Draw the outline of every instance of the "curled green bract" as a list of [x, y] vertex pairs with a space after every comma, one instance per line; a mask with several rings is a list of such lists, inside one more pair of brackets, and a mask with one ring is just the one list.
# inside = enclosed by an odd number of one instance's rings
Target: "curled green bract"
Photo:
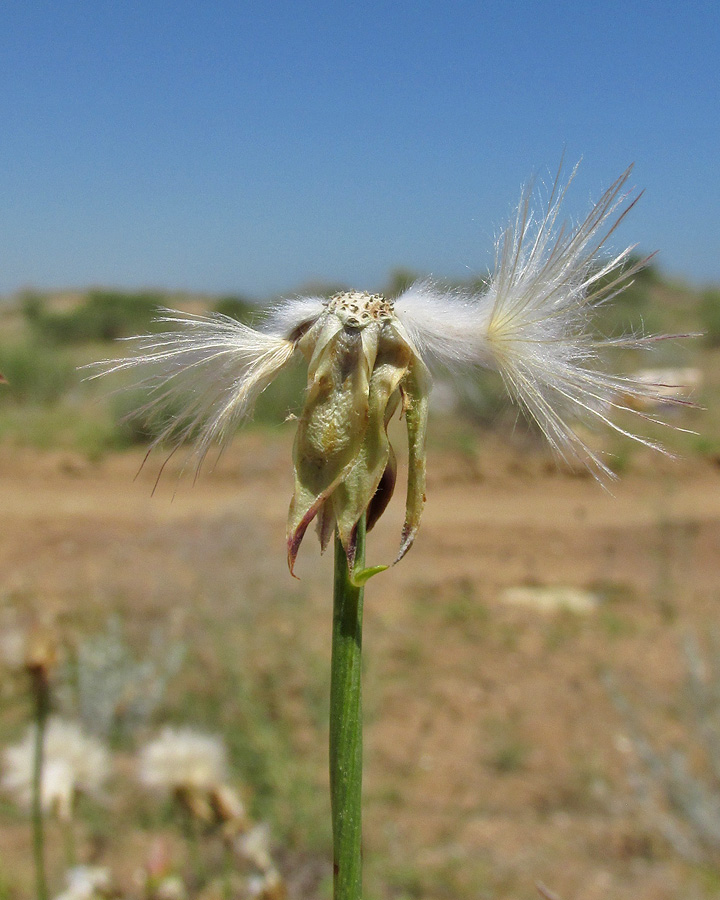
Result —
[[336, 528], [352, 572], [354, 567], [357, 523], [366, 512], [368, 530], [377, 522], [392, 497], [396, 480], [396, 459], [387, 434], [389, 420], [397, 412], [406, 419], [409, 448], [409, 471], [406, 514], [398, 560], [407, 552], [416, 534], [425, 497], [425, 440], [430, 375], [394, 314], [392, 304], [380, 296], [350, 292], [331, 298], [324, 312], [299, 339], [297, 346], [308, 362], [308, 387], [293, 450], [295, 483], [288, 521], [288, 559], [291, 572], [307, 527], [315, 519], [321, 546], [324, 550]]

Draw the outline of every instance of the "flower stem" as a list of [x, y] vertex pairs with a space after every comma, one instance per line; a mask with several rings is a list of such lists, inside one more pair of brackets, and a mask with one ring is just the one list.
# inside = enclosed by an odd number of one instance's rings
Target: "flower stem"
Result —
[[[332, 826], [333, 830], [334, 900], [360, 900], [362, 883], [361, 854], [362, 724], [361, 669], [363, 588], [353, 585], [345, 552], [336, 533], [330, 703], [330, 779]], [[356, 571], [364, 567], [365, 545], [365, 519], [363, 515], [357, 527]]]
[[49, 687], [45, 671], [32, 672], [33, 692], [35, 703], [35, 740], [33, 766], [31, 809], [34, 863], [36, 879], [37, 900], [47, 900], [48, 896], [44, 849], [44, 825], [42, 803], [42, 781], [45, 731], [50, 703]]
[[176, 799], [180, 815], [182, 829], [188, 849], [188, 857], [191, 868], [191, 880], [199, 888], [207, 883], [207, 873], [200, 846], [198, 825], [187, 794], [181, 790], [176, 792]]
[[63, 847], [65, 860], [65, 867], [69, 870], [77, 865], [77, 858], [74, 825], [73, 819], [71, 818], [60, 822], [62, 834]]

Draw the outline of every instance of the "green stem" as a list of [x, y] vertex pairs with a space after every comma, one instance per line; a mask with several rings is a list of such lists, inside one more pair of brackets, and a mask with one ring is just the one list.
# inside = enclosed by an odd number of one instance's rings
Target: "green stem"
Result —
[[[362, 884], [361, 853], [362, 725], [361, 668], [363, 588], [353, 585], [344, 550], [336, 533], [330, 707], [330, 783], [334, 854], [334, 900], [360, 900]], [[356, 571], [363, 569], [365, 552], [365, 519], [364, 515], [357, 527]]]
[[65, 861], [66, 869], [71, 869], [77, 865], [77, 858], [74, 825], [73, 818], [60, 823]]
[[223, 841], [223, 882], [222, 895], [225, 900], [232, 900], [233, 894], [233, 875], [234, 869], [232, 847], [230, 840]]
[[38, 900], [47, 900], [48, 896], [44, 849], [44, 824], [42, 804], [42, 779], [44, 756], [44, 739], [50, 703], [48, 682], [44, 672], [33, 672], [33, 693], [35, 701], [35, 737], [31, 805], [34, 864], [35, 868], [37, 896]]
[[188, 849], [188, 855], [191, 868], [191, 879], [198, 888], [205, 885], [207, 881], [207, 872], [201, 851], [197, 823], [192, 809], [187, 797], [183, 796], [182, 791], [177, 791], [176, 799], [180, 814], [182, 828]]

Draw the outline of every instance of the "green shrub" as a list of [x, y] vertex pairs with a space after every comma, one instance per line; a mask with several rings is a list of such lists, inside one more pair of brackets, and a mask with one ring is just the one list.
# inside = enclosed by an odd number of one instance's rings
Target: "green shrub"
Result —
[[[122, 447], [147, 444], [159, 437], [170, 423], [184, 419], [182, 414], [186, 406], [180, 396], [172, 402], [165, 402], [157, 408], [151, 406], [154, 395], [150, 389], [142, 386], [132, 387], [127, 386], [114, 392], [109, 399], [109, 411], [115, 438], [115, 446]], [[306, 381], [301, 365], [292, 365], [280, 374], [272, 385], [258, 398], [251, 419], [258, 424], [279, 425], [286, 419], [288, 414], [299, 413]], [[188, 436], [188, 442], [192, 442], [196, 434]]]
[[148, 415], [144, 407], [148, 400], [148, 396], [140, 390], [128, 390], [112, 395], [109, 401], [110, 414], [117, 442], [120, 447], [126, 447], [149, 443], [157, 434], [153, 434]]
[[36, 326], [43, 314], [44, 308], [43, 300], [41, 296], [33, 292], [28, 292], [22, 295], [20, 302], [20, 307], [25, 318], [31, 325]]
[[[659, 318], [657, 304], [652, 301], [651, 288], [660, 281], [656, 268], [649, 263], [633, 275], [624, 288], [607, 302], [598, 304], [596, 322], [598, 330], [603, 336], [616, 336], [630, 332], [639, 333], [650, 333], [663, 331], [662, 323]], [[638, 260], [632, 257], [628, 262], [626, 268], [631, 268]], [[599, 286], [616, 276], [610, 275], [600, 281]]]
[[720, 289], [712, 289], [704, 292], [701, 298], [699, 308], [699, 314], [701, 326], [706, 344], [711, 347], [716, 347], [720, 346]]
[[163, 298], [160, 294], [146, 293], [129, 294], [115, 291], [96, 290], [88, 293], [83, 301], [71, 310], [59, 312], [48, 310], [39, 298], [31, 295], [22, 306], [27, 321], [38, 335], [55, 343], [78, 343], [94, 341], [107, 341], [152, 330], [159, 306], [163, 306]]
[[280, 373], [266, 391], [262, 393], [256, 402], [252, 419], [257, 423], [275, 425], [282, 422], [290, 415], [294, 414], [299, 415], [302, 408], [307, 379], [306, 369], [298, 362], [290, 365]]
[[141, 387], [121, 390], [110, 397], [110, 411], [118, 445], [126, 447], [150, 443], [161, 435], [168, 425], [178, 418], [182, 411], [183, 406], [180, 400], [173, 404], [164, 403], [159, 409], [152, 407], [153, 394], [149, 389]]
[[24, 342], [0, 347], [0, 370], [9, 383], [1, 389], [0, 402], [53, 404], [77, 381], [74, 366], [64, 355], [34, 343]]
[[398, 296], [410, 287], [417, 278], [416, 274], [407, 269], [402, 268], [398, 268], [391, 271], [384, 293], [387, 297], [394, 298]]
[[217, 312], [245, 323], [249, 323], [254, 319], [257, 313], [257, 306], [249, 300], [240, 296], [227, 296], [218, 300], [213, 307], [215, 312]]
[[497, 426], [503, 414], [510, 406], [509, 400], [501, 378], [497, 373], [487, 370], [478, 370], [461, 381], [455, 381], [455, 387], [458, 392], [459, 404], [459, 410], [464, 416], [477, 424], [485, 426]]

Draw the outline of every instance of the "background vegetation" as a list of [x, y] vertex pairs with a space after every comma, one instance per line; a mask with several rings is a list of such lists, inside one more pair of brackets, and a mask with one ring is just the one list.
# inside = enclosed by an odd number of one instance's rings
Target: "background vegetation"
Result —
[[[53, 446], [77, 450], [92, 458], [153, 439], [158, 426], [140, 413], [148, 394], [118, 377], [110, 390], [108, 381], [92, 382], [80, 367], [92, 361], [125, 355], [127, 348], [114, 341], [158, 329], [157, 310], [169, 307], [195, 312], [216, 311], [253, 324], [261, 320], [266, 305], [242, 296], [210, 297], [93, 289], [84, 294], [28, 293], [0, 305], [0, 370], [9, 381], [0, 394], [0, 439], [46, 448]], [[651, 361], [640, 353], [618, 354], [617, 367], [631, 372], [646, 366], [698, 369], [703, 386], [692, 398], [704, 406], [717, 385], [716, 355], [720, 346], [720, 290], [697, 290], [667, 281], [652, 264], [639, 272], [631, 286], [597, 312], [596, 326], [599, 334], [613, 337], [630, 331], [640, 333], [703, 333], [699, 339], [671, 342], [654, 347]], [[497, 430], [517, 429], [517, 411], [509, 405], [504, 388], [494, 373], [481, 372], [474, 378], [443, 382], [436, 392], [436, 406], [457, 412], [467, 426]], [[300, 405], [304, 383], [299, 366], [283, 374], [261, 398], [253, 420], [260, 425], [280, 423]], [[663, 439], [683, 452], [717, 453], [720, 449], [720, 424], [713, 408], [703, 419], [703, 438], [664, 433]], [[385, 293], [396, 297], [413, 279], [412, 273], [398, 269], [389, 278]], [[312, 291], [329, 295], [340, 287], [315, 285]], [[619, 441], [618, 454], [624, 457], [633, 451]], [[466, 286], [479, 287], [478, 280]]]

